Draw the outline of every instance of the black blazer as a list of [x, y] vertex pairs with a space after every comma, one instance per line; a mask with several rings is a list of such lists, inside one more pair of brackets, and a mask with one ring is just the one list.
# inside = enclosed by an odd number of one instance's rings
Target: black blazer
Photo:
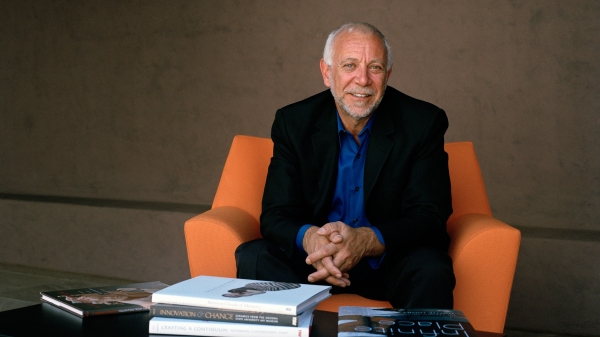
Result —
[[[375, 114], [365, 167], [364, 186], [366, 215], [370, 223], [379, 229], [384, 239], [386, 248], [386, 259], [399, 257], [415, 247], [426, 245], [448, 250], [449, 239], [446, 230], [446, 222], [452, 211], [448, 159], [444, 149], [444, 134], [448, 126], [448, 121], [444, 111], [429, 103], [412, 98], [388, 86], [382, 101]], [[328, 222], [327, 216], [330, 212], [336, 181], [339, 147], [337, 128], [336, 106], [330, 90], [318, 94], [278, 110], [272, 128], [274, 151], [269, 168], [262, 204], [261, 231], [263, 237], [275, 241], [290, 258], [296, 253], [295, 238], [298, 231], [305, 224], [322, 225]]]

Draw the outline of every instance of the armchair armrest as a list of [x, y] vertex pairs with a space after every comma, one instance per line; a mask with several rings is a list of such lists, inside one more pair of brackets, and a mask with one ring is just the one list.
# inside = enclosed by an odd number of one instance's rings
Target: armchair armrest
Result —
[[259, 224], [257, 220], [248, 213], [240, 208], [229, 206], [224, 206], [213, 209], [198, 215], [186, 222], [184, 228], [186, 244], [190, 268], [191, 276], [206, 275], [229, 277], [236, 277], [236, 271], [234, 251], [240, 244], [260, 237]]
[[454, 308], [463, 311], [477, 330], [503, 333], [508, 305], [517, 259], [520, 242], [520, 231], [488, 215], [478, 214], [465, 214], [448, 223], [448, 232], [451, 238], [449, 253], [452, 258], [457, 283], [454, 292], [455, 303]]

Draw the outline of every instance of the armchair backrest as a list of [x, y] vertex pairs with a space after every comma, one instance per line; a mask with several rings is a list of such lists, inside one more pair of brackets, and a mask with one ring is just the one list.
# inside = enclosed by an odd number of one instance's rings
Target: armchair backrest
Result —
[[[234, 139], [224, 167], [212, 206], [214, 208], [225, 206], [235, 206], [245, 211], [258, 221], [261, 211], [261, 202], [268, 168], [273, 151], [272, 139], [241, 135], [236, 135]], [[449, 166], [452, 189], [452, 202], [454, 211], [448, 222], [462, 215], [471, 213], [491, 215], [491, 212], [480, 169], [472, 142], [454, 142], [445, 144], [445, 149], [449, 156]]]
[[491, 216], [491, 211], [480, 168], [472, 142], [451, 142], [445, 144], [445, 150], [448, 154], [449, 158], [448, 162], [450, 175], [453, 213], [449, 218], [448, 223], [457, 218], [463, 215], [472, 213], [479, 214], [483, 214]]
[[273, 144], [272, 139], [241, 135], [235, 136], [223, 169], [221, 179], [218, 186], [212, 206], [213, 209], [225, 206], [233, 206], [241, 209], [245, 211], [258, 221], [261, 213], [262, 198], [268, 169], [273, 152]]

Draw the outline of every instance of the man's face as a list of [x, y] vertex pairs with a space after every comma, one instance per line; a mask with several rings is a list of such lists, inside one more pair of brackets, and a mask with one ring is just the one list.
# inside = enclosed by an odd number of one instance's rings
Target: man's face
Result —
[[357, 32], [343, 32], [335, 39], [333, 47], [332, 65], [328, 66], [321, 59], [321, 70], [325, 85], [329, 87], [335, 99], [337, 108], [356, 120], [360, 120], [369, 116], [376, 108], [383, 97], [391, 70], [386, 70], [387, 57], [384, 44], [376, 35]]

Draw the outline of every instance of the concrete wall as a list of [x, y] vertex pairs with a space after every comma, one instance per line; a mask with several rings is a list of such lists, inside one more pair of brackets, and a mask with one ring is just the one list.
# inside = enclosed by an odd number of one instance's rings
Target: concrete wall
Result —
[[93, 275], [107, 276], [136, 281], [160, 281], [171, 284], [190, 278], [182, 224], [194, 215], [184, 211], [152, 210], [105, 206], [75, 205], [66, 203], [13, 200], [0, 200], [0, 213], [2, 217], [1, 237], [3, 242], [0, 262]]
[[[96, 235], [116, 231], [145, 247], [135, 236], [149, 226], [169, 244], [182, 245], [181, 222], [193, 214], [189, 207], [210, 205], [230, 142], [235, 133], [268, 137], [275, 109], [325, 89], [319, 74], [318, 62], [327, 33], [346, 21], [367, 21], [379, 27], [392, 44], [396, 64], [389, 85], [446, 109], [450, 122], [447, 141], [474, 141], [495, 216], [525, 231], [519, 268], [515, 280], [515, 296], [507, 325], [519, 328], [592, 334], [600, 327], [599, 314], [583, 302], [600, 303], [596, 256], [585, 253], [598, 251], [600, 220], [600, 2], [592, 1], [312, 1], [56, 1], [11, 0], [0, 2], [0, 197], [0, 208], [5, 215], [0, 234], [26, 238], [18, 247], [51, 242], [51, 233], [66, 233], [78, 227], [101, 229]], [[64, 270], [83, 270], [81, 262], [22, 248], [21, 254], [0, 253], [0, 262], [42, 264]], [[553, 304], [554, 326], [545, 325], [525, 314]], [[180, 263], [172, 279], [185, 277], [185, 256], [181, 250], [164, 264]], [[125, 261], [97, 271], [124, 277], [128, 268]], [[566, 311], [585, 318], [570, 326], [561, 325]], [[42, 240], [31, 235], [33, 223], [44, 227]], [[558, 264], [565, 268], [559, 273], [551, 268]], [[552, 277], [552, 284], [539, 283]]]

